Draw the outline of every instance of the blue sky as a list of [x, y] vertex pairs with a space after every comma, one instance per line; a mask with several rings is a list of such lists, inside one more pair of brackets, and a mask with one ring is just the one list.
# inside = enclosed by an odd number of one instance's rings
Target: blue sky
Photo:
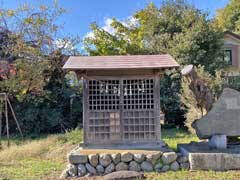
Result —
[[[68, 13], [63, 16], [59, 19], [59, 22], [64, 24], [64, 29], [62, 33], [64, 35], [79, 35], [82, 39], [90, 30], [88, 25], [92, 22], [97, 22], [101, 26], [105, 26], [108, 21], [106, 20], [113, 17], [122, 20], [132, 15], [136, 11], [143, 8], [150, 0], [58, 0], [59, 5], [67, 9]], [[189, 0], [189, 2], [194, 4], [197, 8], [208, 11], [210, 13], [210, 17], [214, 15], [217, 9], [224, 7], [230, 0]], [[15, 8], [19, 5], [24, 3], [39, 4], [39, 3], [44, 4], [50, 4], [54, 1], [50, 0], [0, 0], [0, 6], [4, 8]], [[158, 6], [159, 6], [162, 0], [151, 0]]]

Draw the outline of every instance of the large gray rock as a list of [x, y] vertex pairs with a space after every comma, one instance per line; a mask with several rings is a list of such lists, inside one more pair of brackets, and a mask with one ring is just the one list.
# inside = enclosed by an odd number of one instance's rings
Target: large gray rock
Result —
[[217, 149], [226, 149], [227, 147], [227, 139], [226, 135], [214, 135], [210, 138], [209, 143], [210, 148]]
[[179, 165], [177, 161], [175, 161], [170, 165], [170, 169], [173, 171], [175, 171], [179, 170]]
[[101, 165], [97, 165], [96, 168], [98, 174], [103, 174], [104, 172], [104, 167]]
[[165, 152], [167, 153], [163, 153], [162, 157], [161, 157], [163, 164], [170, 164], [171, 163], [177, 159], [177, 154], [174, 152]]
[[118, 171], [114, 172], [104, 176], [103, 179], [104, 180], [136, 180], [145, 179], [143, 173], [141, 173], [134, 171]]
[[213, 106], [213, 107], [208, 114], [207, 114], [200, 119], [193, 122], [192, 127], [196, 130], [197, 136], [201, 139], [206, 139], [211, 137], [212, 135], [223, 134], [230, 137], [240, 136], [240, 92], [237, 91], [229, 88], [225, 88], [220, 96], [218, 100]]
[[88, 163], [85, 165], [85, 166], [88, 172], [92, 175], [96, 175], [97, 173], [95, 168]]
[[112, 163], [106, 167], [105, 170], [105, 174], [108, 174], [114, 171], [115, 170], [115, 166], [114, 163]]
[[148, 161], [152, 163], [154, 166], [156, 164], [157, 160], [161, 157], [162, 153], [163, 152], [157, 152], [155, 153], [147, 154], [146, 158], [147, 160]]
[[128, 170], [128, 164], [124, 162], [122, 162], [118, 163], [115, 167], [115, 170], [118, 171]]
[[145, 161], [141, 163], [141, 167], [142, 171], [149, 172], [153, 171], [153, 166], [150, 162], [146, 161]]
[[143, 154], [139, 153], [141, 154], [134, 154], [134, 161], [139, 162], [137, 163], [141, 163], [145, 160], [146, 156], [147, 155]]
[[112, 154], [112, 160], [114, 164], [118, 164], [121, 160], [121, 154], [119, 153], [115, 154]]
[[68, 160], [70, 164], [83, 164], [88, 162], [88, 156], [87, 155], [79, 154], [75, 154], [73, 153], [68, 155]]
[[141, 171], [141, 168], [139, 164], [135, 161], [131, 161], [129, 164], [129, 170], [132, 171], [137, 171], [137, 172]]
[[92, 154], [88, 156], [89, 160], [89, 162], [92, 166], [96, 167], [98, 163], [98, 161], [99, 155], [97, 154]]
[[86, 175], [87, 171], [87, 170], [84, 164], [79, 164], [78, 167], [78, 176], [81, 177]]
[[111, 165], [112, 159], [110, 154], [100, 154], [99, 159], [100, 164], [105, 167], [107, 167], [110, 163]]
[[133, 157], [133, 154], [129, 152], [123, 152], [121, 155], [121, 161], [124, 162], [128, 162], [132, 161]]
[[163, 164], [161, 163], [157, 163], [154, 167], [155, 171], [157, 172], [161, 172], [161, 170], [163, 166]]

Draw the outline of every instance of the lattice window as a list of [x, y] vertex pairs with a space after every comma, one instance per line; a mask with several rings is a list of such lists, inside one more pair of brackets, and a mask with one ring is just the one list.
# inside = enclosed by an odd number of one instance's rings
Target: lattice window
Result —
[[93, 80], [89, 80], [89, 110], [118, 110], [119, 108], [120, 88], [120, 84], [119, 80], [105, 80], [101, 81]]
[[124, 99], [123, 103], [124, 105], [124, 109], [153, 109], [154, 107], [154, 102], [153, 97], [154, 99], [153, 85], [154, 87], [153, 79], [148, 79], [146, 80], [123, 80], [123, 87]]

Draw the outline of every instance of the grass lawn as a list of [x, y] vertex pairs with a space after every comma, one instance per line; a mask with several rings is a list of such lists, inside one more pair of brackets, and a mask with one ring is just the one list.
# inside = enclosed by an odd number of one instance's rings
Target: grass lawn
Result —
[[[21, 143], [18, 139], [14, 139], [10, 148], [5, 148], [6, 141], [4, 141], [3, 145], [3, 150], [0, 151], [0, 180], [54, 180], [58, 178], [64, 168], [66, 168], [67, 163], [66, 160], [66, 154], [76, 146], [82, 139], [82, 131], [78, 130], [75, 130], [69, 133], [58, 135], [53, 135], [45, 136], [39, 139], [32, 140], [28, 139]], [[211, 171], [199, 171], [195, 172], [183, 171], [177, 171], [179, 172], [155, 173], [147, 173], [146, 175], [147, 179], [152, 180], [167, 180], [165, 179], [174, 180], [180, 179], [183, 180], [213, 180], [217, 179], [221, 180], [230, 179], [235, 180], [240, 179], [240, 171], [217, 172]], [[179, 129], [162, 129], [162, 139], [172, 148], [176, 150], [177, 143], [187, 143], [191, 141], [197, 141], [197, 137], [188, 133], [183, 130]], [[93, 178], [96, 179], [102, 179], [100, 178]]]

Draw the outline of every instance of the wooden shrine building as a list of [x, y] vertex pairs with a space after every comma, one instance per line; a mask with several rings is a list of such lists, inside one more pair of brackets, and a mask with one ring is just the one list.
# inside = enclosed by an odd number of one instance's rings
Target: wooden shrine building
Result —
[[134, 144], [138, 145], [145, 144], [161, 144], [160, 125], [160, 77], [166, 69], [180, 67], [170, 55], [166, 54], [164, 55], [155, 55], [113, 56], [88, 56], [70, 57], [63, 68], [75, 71], [79, 78], [83, 78], [83, 115], [84, 137], [84, 143], [86, 146], [97, 145], [130, 145]]

